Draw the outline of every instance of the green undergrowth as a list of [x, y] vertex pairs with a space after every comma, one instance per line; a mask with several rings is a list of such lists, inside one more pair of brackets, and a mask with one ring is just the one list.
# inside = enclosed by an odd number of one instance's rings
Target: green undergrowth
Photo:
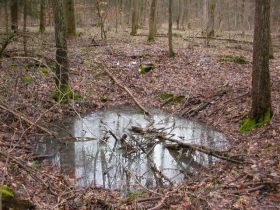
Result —
[[266, 112], [260, 119], [256, 121], [256, 120], [250, 117], [246, 117], [246, 118], [242, 120], [240, 127], [240, 132], [243, 133], [247, 133], [254, 129], [255, 128], [259, 128], [263, 126], [265, 124], [269, 123], [270, 119], [271, 119], [272, 115], [270, 111], [270, 110]]
[[228, 55], [218, 55], [217, 58], [217, 62], [231, 62], [239, 64], [247, 64], [248, 62], [244, 56]]
[[159, 97], [164, 103], [168, 101], [169, 102], [180, 102], [186, 97], [181, 95], [177, 95], [167, 92], [160, 92], [159, 95]]
[[5, 185], [1, 185], [3, 186], [0, 186], [0, 192], [2, 195], [2, 199], [7, 199], [14, 198], [15, 195], [12, 189], [9, 187]]
[[128, 194], [129, 198], [134, 199], [135, 199], [140, 196], [144, 194], [146, 192], [143, 190], [139, 190], [141, 191], [133, 191], [135, 192], [130, 191]]
[[26, 200], [21, 200], [14, 192], [11, 188], [5, 185], [0, 185], [0, 191], [2, 200], [0, 202], [2, 202], [2, 208], [5, 209], [9, 209], [22, 210], [31, 209], [29, 210], [35, 209], [35, 205]]
[[148, 64], [142, 64], [139, 66], [139, 70], [140, 74], [145, 74], [154, 69], [155, 69], [155, 65], [151, 63], [146, 63]]
[[25, 83], [30, 84], [33, 82], [34, 82], [34, 78], [33, 77], [28, 75], [29, 76], [25, 76], [24, 75], [23, 80]]
[[77, 100], [81, 98], [81, 97], [80, 93], [74, 91], [68, 86], [69, 87], [65, 87], [60, 90], [58, 88], [52, 95], [52, 97], [55, 101], [60, 102], [66, 102], [70, 100]]

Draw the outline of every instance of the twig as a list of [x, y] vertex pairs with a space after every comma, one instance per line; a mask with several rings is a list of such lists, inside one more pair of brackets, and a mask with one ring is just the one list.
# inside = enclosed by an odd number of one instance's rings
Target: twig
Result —
[[165, 204], [167, 199], [170, 197], [170, 195], [169, 197], [170, 192], [166, 193], [165, 195], [158, 204], [154, 207], [149, 209], [150, 210], [159, 210], [163, 208], [166, 204]]
[[5, 106], [1, 104], [0, 103], [0, 108], [11, 113], [12, 114], [16, 117], [35, 127], [39, 128], [40, 130], [48, 134], [49, 135], [54, 137], [58, 139], [55, 133], [54, 133], [50, 131], [46, 128], [33, 122], [21, 113], [15, 111], [10, 109]]
[[117, 79], [116, 78], [108, 69], [107, 67], [102, 64], [102, 65], [104, 68], [104, 70], [108, 75], [116, 84], [127, 92], [136, 104], [146, 115], [151, 116], [151, 114], [144, 106], [140, 104], [138, 100], [134, 97], [132, 93], [126, 86], [121, 84], [121, 82]]
[[42, 180], [36, 175], [35, 176], [35, 172], [27, 166], [22, 163], [16, 158], [4, 152], [0, 151], [0, 155], [6, 158], [9, 158], [19, 166], [31, 175], [34, 179], [38, 181], [47, 188], [50, 192], [52, 194], [56, 196], [57, 196], [57, 193], [53, 191], [49, 185]]
[[198, 112], [202, 111], [203, 110], [213, 103], [214, 103], [214, 101], [223, 96], [228, 90], [227, 84], [223, 86], [215, 93], [203, 102], [200, 103], [197, 107], [193, 108], [188, 108], [182, 112], [181, 116], [188, 115], [189, 117], [193, 117], [198, 114]]

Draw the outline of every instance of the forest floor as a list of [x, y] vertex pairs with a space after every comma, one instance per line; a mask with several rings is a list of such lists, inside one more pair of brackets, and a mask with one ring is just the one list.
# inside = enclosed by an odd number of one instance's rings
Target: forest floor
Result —
[[[168, 58], [167, 37], [158, 37], [154, 43], [148, 43], [145, 36], [131, 37], [123, 33], [109, 35], [107, 41], [101, 41], [85, 32], [79, 37], [69, 40], [70, 76], [71, 87], [83, 97], [68, 104], [54, 102], [51, 96], [54, 89], [53, 75], [48, 68], [52, 68], [55, 53], [54, 38], [49, 34], [39, 35], [34, 33], [29, 41], [29, 55], [23, 55], [20, 40], [9, 46], [4, 57], [0, 59], [0, 106], [0, 153], [1, 183], [10, 186], [23, 199], [29, 200], [36, 205], [38, 209], [107, 209], [113, 207], [117, 209], [134, 209], [138, 208], [171, 209], [280, 209], [280, 194], [279, 190], [280, 174], [280, 52], [275, 51], [275, 59], [271, 59], [270, 66], [272, 82], [272, 103], [274, 114], [271, 123], [244, 135], [239, 132], [240, 121], [249, 113], [252, 63], [252, 44], [239, 42], [235, 43], [224, 40], [212, 40], [209, 47], [203, 47], [203, 39], [187, 38], [184, 33], [174, 36], [174, 48], [177, 55], [173, 58]], [[226, 161], [220, 161], [199, 175], [167, 189], [152, 189], [163, 196], [149, 192], [134, 198], [124, 198], [117, 192], [99, 188], [75, 189], [73, 177], [64, 176], [58, 167], [52, 165], [46, 160], [38, 162], [34, 153], [34, 146], [46, 133], [31, 124], [26, 122], [25, 118], [48, 129], [54, 124], [66, 118], [118, 105], [135, 105], [126, 92], [114, 84], [104, 71], [101, 64], [105, 64], [114, 76], [129, 88], [142, 105], [148, 108], [160, 108], [164, 102], [160, 99], [159, 94], [165, 92], [180, 96], [185, 96], [185, 100], [178, 102], [171, 102], [164, 105], [163, 109], [171, 113], [192, 117], [204, 122], [225, 134], [230, 144], [230, 152], [247, 161], [243, 164], [236, 164]], [[141, 63], [153, 63], [157, 68], [141, 76], [138, 70]], [[225, 55], [243, 56], [248, 63], [240, 64], [223, 60]], [[207, 104], [203, 109], [192, 112], [200, 103]], [[48, 65], [43, 67], [38, 60]]]

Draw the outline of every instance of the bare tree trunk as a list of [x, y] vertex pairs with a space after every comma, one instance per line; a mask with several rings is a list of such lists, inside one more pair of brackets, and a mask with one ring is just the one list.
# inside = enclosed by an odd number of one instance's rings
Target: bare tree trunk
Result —
[[178, 0], [178, 12], [176, 20], [177, 26], [177, 30], [180, 30], [180, 26], [182, 13], [182, 0]]
[[251, 116], [255, 121], [257, 123], [267, 120], [268, 117], [268, 121], [272, 113], [271, 100], [271, 85], [269, 67], [269, 47], [270, 25], [270, 0], [255, 0], [256, 5], [255, 12], [254, 40], [253, 61], [252, 87], [252, 99]]
[[138, 24], [138, 0], [132, 0], [132, 29], [130, 35], [135, 36], [137, 34]]
[[152, 0], [151, 6], [150, 9], [149, 26], [149, 32], [148, 41], [154, 41], [155, 39], [155, 32], [156, 16], [157, 0]]
[[56, 51], [56, 62], [57, 60], [56, 69], [56, 85], [59, 91], [64, 92], [68, 89], [69, 71], [69, 64], [67, 52], [66, 32], [66, 28], [64, 20], [63, 7], [63, 0], [53, 0], [53, 7], [54, 19], [55, 29]]
[[10, 4], [11, 20], [11, 28], [12, 32], [17, 32], [18, 30], [18, 1], [16, 0], [11, 0]]
[[23, 36], [23, 40], [24, 52], [26, 56], [27, 54], [27, 33], [26, 35], [27, 31], [27, 7], [28, 3], [27, 1], [29, 0], [24, 0], [24, 10], [23, 15], [24, 13], [23, 20], [24, 18], [23, 23], [23, 30], [24, 34]]
[[102, 13], [102, 7], [101, 9], [102, 4], [101, 4], [100, 0], [96, 0], [96, 7], [99, 20], [100, 29], [101, 37], [102, 40], [106, 39], [107, 37], [105, 29], [105, 19], [103, 14]]
[[117, 0], [115, 6], [115, 32], [117, 33], [118, 32], [118, 28], [119, 16], [119, 0]]
[[271, 30], [270, 28], [269, 39], [269, 57], [270, 59], [274, 59], [274, 55], [273, 44], [272, 39]]
[[241, 0], [241, 13], [240, 17], [241, 21], [240, 19], [241, 25], [241, 30], [243, 35], [245, 35], [245, 0]]
[[204, 14], [204, 23], [203, 36], [204, 34], [206, 38], [205, 41], [205, 45], [208, 46], [209, 44], [209, 37], [213, 37], [215, 33], [214, 28], [215, 18], [215, 14], [216, 0], [204, 0], [204, 6], [203, 10]]
[[8, 2], [7, 4], [8, 0], [4, 0], [4, 9], [5, 23], [6, 33], [10, 32], [9, 31], [9, 21], [8, 6]]
[[175, 55], [173, 48], [172, 37], [172, 26], [173, 18], [172, 14], [173, 0], [169, 0], [168, 12], [169, 14], [169, 20], [168, 35], [169, 51], [169, 57], [174, 57]]
[[39, 31], [40, 33], [44, 33], [45, 32], [46, 18], [46, 0], [41, 0], [40, 3], [40, 24]]
[[63, 0], [63, 4], [65, 17], [66, 31], [66, 33], [68, 37], [72, 36], [76, 36], [76, 28], [75, 17], [75, 13], [74, 0]]
[[189, 19], [190, 5], [190, 0], [184, 0], [183, 3], [182, 10], [183, 8], [182, 15], [181, 26], [182, 30], [185, 30], [186, 24], [188, 24]]

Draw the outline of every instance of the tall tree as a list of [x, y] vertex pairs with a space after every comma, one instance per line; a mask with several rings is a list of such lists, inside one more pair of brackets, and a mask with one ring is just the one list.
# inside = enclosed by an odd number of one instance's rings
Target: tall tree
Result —
[[148, 41], [154, 41], [155, 37], [156, 21], [156, 12], [157, 4], [157, 0], [152, 0], [151, 6], [150, 9], [149, 26], [149, 32]]
[[46, 0], [40, 0], [40, 23], [39, 30], [42, 34], [43, 33], [45, 32], [46, 18]]
[[206, 37], [210, 37], [214, 36], [214, 30], [215, 16], [216, 0], [204, 0], [204, 11], [203, 9], [204, 15], [204, 28], [203, 33]]
[[261, 126], [263, 124], [269, 121], [272, 115], [271, 96], [271, 85], [269, 67], [269, 54], [270, 20], [270, 0], [255, 0], [255, 16], [254, 33], [253, 56], [253, 62], [252, 85], [252, 100], [250, 117], [244, 121], [240, 131], [250, 131], [252, 128]]
[[169, 18], [168, 31], [168, 35], [169, 51], [169, 57], [174, 57], [175, 54], [173, 48], [172, 35], [173, 37], [172, 32], [172, 27], [173, 23], [172, 25], [173, 19], [172, 10], [173, 4], [173, 0], [169, 0], [168, 10]]
[[8, 6], [8, 0], [4, 0], [4, 9], [5, 23], [6, 33], [10, 32], [9, 31], [9, 21]]
[[11, 28], [12, 32], [17, 32], [18, 30], [18, 1], [16, 0], [11, 0], [10, 5], [11, 21]]
[[133, 36], [135, 36], [137, 34], [138, 26], [138, 7], [139, 5], [138, 2], [139, 4], [138, 0], [132, 0], [132, 29], [130, 34]]
[[[67, 51], [66, 32], [66, 28], [64, 20], [63, 7], [63, 0], [53, 0], [53, 10], [54, 16], [55, 30], [56, 52], [56, 79], [55, 77], [56, 85], [59, 92], [63, 94], [68, 90], [69, 70], [69, 64]], [[61, 99], [61, 95], [57, 98]]]
[[75, 17], [75, 13], [74, 0], [63, 0], [63, 4], [65, 17], [66, 29], [67, 36], [75, 36], [76, 34], [76, 28]]
[[23, 10], [24, 10], [23, 13], [23, 31], [24, 33], [23, 40], [24, 52], [26, 56], [27, 54], [27, 33], [26, 35], [27, 31], [27, 14], [28, 0], [22, 0], [25, 1], [22, 3], [24, 4], [23, 7], [24, 7]]

